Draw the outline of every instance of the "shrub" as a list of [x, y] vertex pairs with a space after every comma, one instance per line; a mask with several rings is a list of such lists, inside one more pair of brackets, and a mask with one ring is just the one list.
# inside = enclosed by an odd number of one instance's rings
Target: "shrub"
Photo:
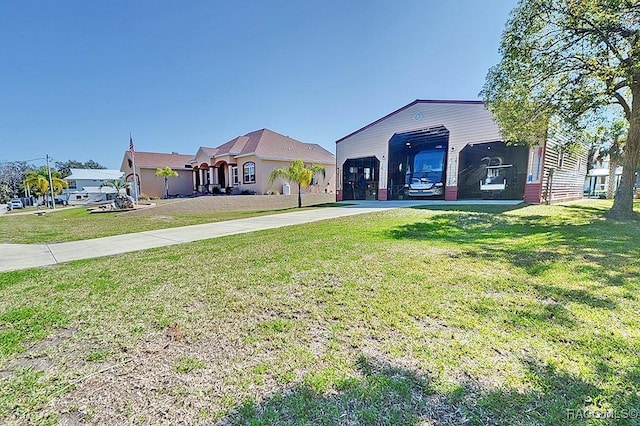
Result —
[[274, 189], [270, 189], [265, 192], [265, 195], [279, 195], [279, 192]]

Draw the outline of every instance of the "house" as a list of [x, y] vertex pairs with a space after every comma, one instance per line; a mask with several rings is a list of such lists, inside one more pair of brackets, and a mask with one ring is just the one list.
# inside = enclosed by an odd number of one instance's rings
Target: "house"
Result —
[[[164, 178], [156, 176], [156, 170], [159, 168], [169, 167], [178, 173], [178, 176], [169, 178], [169, 189], [170, 195], [192, 195], [192, 172], [190, 163], [194, 155], [183, 155], [175, 152], [171, 153], [167, 153], [145, 152], [137, 151], [132, 155], [131, 151], [126, 151], [120, 169], [124, 174], [127, 182], [136, 183], [137, 187], [128, 189], [129, 195], [137, 194], [160, 198], [165, 195]], [[134, 161], [135, 163], [135, 180], [134, 177]]]
[[297, 193], [297, 187], [287, 185], [280, 178], [272, 184], [267, 181], [270, 174], [275, 168], [287, 168], [296, 159], [302, 159], [305, 164], [321, 164], [325, 169], [325, 177], [316, 177], [306, 192], [335, 192], [335, 156], [317, 144], [305, 143], [267, 129], [261, 129], [235, 138], [215, 148], [200, 147], [192, 161], [192, 190], [199, 193], [208, 193], [225, 192], [228, 188], [233, 193], [241, 193], [264, 194], [273, 189], [279, 193]]
[[[595, 159], [588, 172], [585, 178], [584, 185], [584, 192], [585, 196], [595, 197], [606, 196], [610, 183], [610, 174], [609, 165], [610, 159], [608, 155], [602, 158], [599, 157]], [[615, 179], [613, 183], [614, 193], [619, 183], [622, 173], [622, 166], [617, 166], [614, 170]]]
[[549, 138], [532, 147], [506, 144], [492, 115], [481, 101], [429, 100], [416, 100], [336, 141], [337, 177], [337, 200], [360, 199], [384, 200], [433, 197], [447, 200], [470, 199], [521, 199], [529, 203], [553, 202], [581, 198], [583, 194], [584, 177], [586, 173], [586, 152], [578, 154], [562, 151], [563, 141]]
[[80, 205], [95, 202], [106, 201], [114, 199], [115, 195], [115, 188], [108, 186], [102, 186], [106, 181], [123, 180], [123, 172], [118, 170], [102, 169], [70, 169], [71, 174], [63, 179], [69, 184], [68, 188], [63, 189], [63, 193], [55, 198], [71, 205]]

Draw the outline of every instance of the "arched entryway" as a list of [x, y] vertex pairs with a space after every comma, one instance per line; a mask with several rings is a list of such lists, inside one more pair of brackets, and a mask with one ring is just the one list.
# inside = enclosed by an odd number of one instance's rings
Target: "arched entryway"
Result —
[[216, 186], [220, 186], [218, 187], [222, 189], [226, 188], [227, 184], [226, 179], [226, 175], [227, 163], [224, 161], [220, 161], [215, 164], [215, 171], [217, 178]]

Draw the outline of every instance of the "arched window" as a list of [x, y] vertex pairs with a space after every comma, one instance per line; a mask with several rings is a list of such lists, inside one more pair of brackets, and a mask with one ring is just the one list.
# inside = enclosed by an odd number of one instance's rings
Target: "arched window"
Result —
[[243, 168], [244, 182], [245, 184], [254, 183], [256, 182], [255, 167], [255, 163], [253, 162], [248, 162], [244, 164]]

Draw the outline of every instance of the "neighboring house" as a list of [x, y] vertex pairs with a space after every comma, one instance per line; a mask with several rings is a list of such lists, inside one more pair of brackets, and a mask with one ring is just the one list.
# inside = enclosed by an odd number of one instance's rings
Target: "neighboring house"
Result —
[[[150, 197], [155, 197], [159, 198], [165, 196], [164, 182], [164, 178], [155, 175], [157, 168], [169, 167], [178, 173], [178, 176], [169, 178], [169, 192], [171, 196], [183, 196], [192, 195], [192, 172], [190, 163], [193, 158], [193, 155], [184, 155], [176, 153], [160, 153], [136, 151], [133, 159], [130, 151], [126, 151], [120, 169], [125, 175], [126, 182], [136, 183], [137, 187], [135, 188], [131, 185], [127, 190], [129, 194], [133, 196], [137, 188], [137, 195], [143, 194]], [[135, 160], [135, 178], [134, 180], [133, 161]]]
[[200, 147], [191, 163], [193, 169], [192, 187], [195, 192], [204, 193], [224, 192], [229, 187], [233, 193], [246, 192], [265, 195], [271, 188], [280, 193], [288, 189], [297, 195], [297, 187], [293, 184], [285, 190], [284, 186], [285, 182], [278, 178], [272, 185], [267, 181], [270, 174], [275, 168], [287, 168], [294, 160], [299, 158], [306, 164], [319, 164], [325, 167], [325, 177], [318, 176], [306, 191], [334, 193], [335, 189], [336, 164], [334, 155], [317, 144], [305, 143], [266, 129], [261, 129], [236, 138], [215, 148]]
[[100, 186], [106, 181], [119, 180], [123, 180], [123, 172], [118, 170], [100, 169], [70, 169], [71, 175], [63, 179], [69, 184], [68, 188], [63, 189], [62, 194], [55, 197], [71, 205], [81, 205], [96, 202], [112, 200], [115, 196], [115, 188], [108, 186]]
[[572, 154], [561, 152], [561, 142], [548, 139], [533, 147], [508, 145], [504, 143], [497, 124], [482, 101], [417, 100], [336, 141], [337, 177], [337, 200], [360, 199], [375, 199], [379, 200], [433, 197], [449, 200], [466, 199], [521, 199], [529, 203], [554, 202], [581, 198], [583, 194], [584, 177], [586, 173], [586, 153]]
[[[591, 197], [606, 196], [610, 182], [609, 159], [609, 155], [604, 158], [595, 161], [585, 178], [584, 187], [584, 194]], [[619, 183], [622, 173], [622, 166], [618, 166], [615, 170], [614, 193]]]

